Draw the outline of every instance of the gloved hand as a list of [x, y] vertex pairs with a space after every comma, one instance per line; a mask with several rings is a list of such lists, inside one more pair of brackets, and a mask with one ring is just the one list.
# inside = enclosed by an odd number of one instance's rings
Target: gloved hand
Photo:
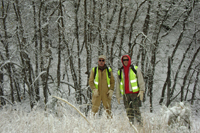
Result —
[[109, 98], [111, 99], [113, 94], [113, 90], [109, 90], [107, 93]]
[[118, 104], [120, 104], [120, 100], [123, 98], [119, 97], [121, 98], [117, 98]]
[[143, 97], [144, 91], [139, 91], [138, 95], [136, 96], [141, 98], [139, 99], [142, 101], [143, 101]]
[[93, 93], [95, 97], [98, 97], [99, 95], [98, 89], [93, 89]]

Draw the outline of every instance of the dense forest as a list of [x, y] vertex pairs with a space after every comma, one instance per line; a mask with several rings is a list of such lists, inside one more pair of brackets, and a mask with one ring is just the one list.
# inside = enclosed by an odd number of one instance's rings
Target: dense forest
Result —
[[55, 95], [67, 99], [68, 96], [74, 97], [76, 105], [88, 104], [84, 109], [86, 113], [91, 107], [91, 91], [88, 85], [88, 80], [91, 70], [97, 63], [98, 55], [104, 54], [107, 57], [106, 64], [110, 66], [115, 74], [121, 66], [120, 60], [122, 55], [127, 54], [132, 58], [132, 63], [140, 67], [146, 84], [145, 101], [149, 103], [149, 111], [153, 112], [154, 104], [164, 104], [168, 106], [175, 101], [186, 101], [192, 105], [196, 102], [199, 102], [200, 88], [199, 76], [200, 68], [200, 35], [199, 31], [200, 23], [200, 0], [98, 0], [1, 0], [0, 21], [0, 105], [13, 104], [16, 102], [22, 102], [28, 98], [32, 109], [41, 100], [46, 105], [43, 109], [52, 108], [58, 103], [56, 99], [49, 101], [50, 96]]

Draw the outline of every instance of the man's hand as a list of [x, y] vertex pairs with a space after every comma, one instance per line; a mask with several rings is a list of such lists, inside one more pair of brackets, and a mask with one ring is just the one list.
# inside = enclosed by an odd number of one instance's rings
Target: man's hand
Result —
[[139, 99], [142, 101], [143, 101], [143, 97], [144, 91], [139, 91], [138, 95], [136, 96], [141, 98]]
[[121, 101], [122, 97], [118, 98], [117, 99], [119, 105], [120, 103], [120, 99]]
[[93, 93], [95, 97], [98, 97], [99, 95], [98, 89], [93, 89]]
[[109, 90], [107, 93], [109, 98], [111, 99], [113, 94], [113, 90]]
[[119, 105], [120, 103], [120, 98], [117, 99], [118, 103]]

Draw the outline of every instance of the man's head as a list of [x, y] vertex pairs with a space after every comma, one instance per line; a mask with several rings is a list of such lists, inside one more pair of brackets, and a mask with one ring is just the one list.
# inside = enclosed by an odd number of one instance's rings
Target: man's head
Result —
[[124, 57], [123, 55], [121, 59], [123, 66], [128, 66], [128, 68], [131, 64], [131, 61], [130, 56], [126, 55], [124, 55]]
[[102, 67], [105, 65], [106, 60], [106, 56], [104, 55], [100, 55], [98, 59], [98, 65]]
[[128, 58], [127, 56], [124, 56], [122, 60], [124, 65], [127, 66], [128, 64], [129, 59]]

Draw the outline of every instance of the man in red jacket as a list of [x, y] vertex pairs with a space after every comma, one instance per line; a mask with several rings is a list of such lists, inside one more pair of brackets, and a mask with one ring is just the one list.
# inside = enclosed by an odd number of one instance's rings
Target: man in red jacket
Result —
[[128, 55], [124, 55], [123, 57], [122, 55], [121, 61], [123, 65], [123, 67], [118, 70], [118, 75], [116, 89], [116, 96], [119, 104], [120, 104], [121, 94], [123, 97], [123, 99], [126, 111], [130, 122], [134, 123], [134, 119], [135, 117], [138, 123], [142, 126], [141, 114], [140, 111], [139, 107], [141, 106], [141, 101], [143, 101], [143, 96], [145, 89], [145, 85], [142, 74], [140, 70], [137, 66], [132, 66], [130, 57]]

